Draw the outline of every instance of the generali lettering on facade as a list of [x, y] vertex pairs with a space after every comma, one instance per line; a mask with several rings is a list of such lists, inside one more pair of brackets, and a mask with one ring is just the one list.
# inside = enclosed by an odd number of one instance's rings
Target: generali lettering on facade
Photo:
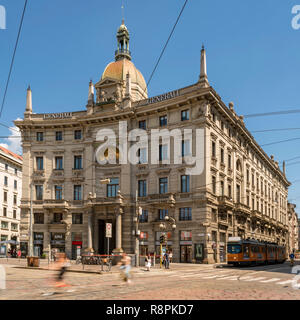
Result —
[[44, 120], [59, 119], [73, 118], [71, 117], [73, 116], [72, 112], [63, 112], [65, 113], [60, 113], [48, 114], [44, 114]]
[[147, 102], [148, 104], [152, 104], [158, 102], [164, 101], [179, 96], [179, 90], [175, 90], [175, 91], [170, 92], [154, 97], [148, 99]]

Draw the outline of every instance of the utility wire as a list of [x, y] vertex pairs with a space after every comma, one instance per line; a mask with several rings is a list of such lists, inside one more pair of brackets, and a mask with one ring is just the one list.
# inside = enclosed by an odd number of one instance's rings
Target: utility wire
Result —
[[260, 117], [269, 116], [278, 115], [287, 114], [300, 113], [300, 109], [294, 109], [296, 110], [291, 110], [281, 111], [275, 112], [263, 113], [252, 114], [244, 115], [244, 118], [246, 118]]
[[167, 41], [166, 42], [164, 47], [155, 66], [151, 75], [148, 81], [147, 86], [148, 87], [157, 68], [164, 53], [171, 38], [179, 21], [182, 14], [187, 4], [188, 0], [186, 0], [177, 19], [169, 36]]
[[271, 132], [286, 131], [300, 130], [300, 128], [283, 128], [281, 129], [274, 129], [258, 130], [251, 131], [249, 132], [256, 133], [260, 133]]
[[16, 53], [18, 45], [21, 32], [26, 9], [28, 0], [25, 0], [25, 3], [22, 15], [20, 24], [17, 38], [16, 42], [12, 59], [9, 72], [7, 81], [4, 95], [1, 107], [0, 115], [0, 119], [1, 118], [5, 102], [8, 88], [12, 71], [14, 63]]
[[300, 137], [296, 138], [292, 138], [290, 139], [277, 141], [270, 143], [260, 145], [261, 147], [266, 146], [277, 144], [283, 143], [291, 141], [300, 140]]

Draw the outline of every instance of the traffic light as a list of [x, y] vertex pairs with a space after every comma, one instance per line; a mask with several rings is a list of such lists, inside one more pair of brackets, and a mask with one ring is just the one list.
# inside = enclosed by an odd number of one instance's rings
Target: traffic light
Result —
[[164, 242], [164, 236], [162, 234], [160, 237], [160, 244], [163, 244]]

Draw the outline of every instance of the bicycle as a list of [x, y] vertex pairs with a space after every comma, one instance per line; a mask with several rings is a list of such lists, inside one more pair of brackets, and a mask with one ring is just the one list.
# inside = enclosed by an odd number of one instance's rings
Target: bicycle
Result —
[[101, 271], [109, 272], [111, 270], [112, 264], [112, 259], [110, 258], [105, 258], [101, 259]]

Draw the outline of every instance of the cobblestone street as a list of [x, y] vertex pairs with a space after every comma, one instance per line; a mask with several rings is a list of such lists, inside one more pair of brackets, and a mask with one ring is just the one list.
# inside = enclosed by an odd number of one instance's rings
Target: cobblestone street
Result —
[[84, 268], [87, 272], [79, 272], [79, 265], [77, 272], [67, 272], [66, 277], [66, 283], [70, 286], [55, 290], [52, 283], [56, 273], [50, 270], [40, 270], [26, 269], [3, 261], [6, 271], [6, 290], [0, 290], [0, 300], [7, 300], [15, 299], [20, 300], [34, 299], [45, 300], [72, 300], [76, 299], [83, 300], [152, 300], [156, 299], [163, 300], [169, 299], [180, 300], [237, 300], [241, 299], [258, 300], [267, 299], [300, 300], [300, 290], [292, 287], [295, 275], [291, 273], [291, 268], [289, 264], [264, 266], [247, 268], [237, 268], [206, 265], [172, 264], [169, 270], [154, 268], [148, 273], [143, 267], [133, 269], [133, 278], [131, 284], [125, 284], [121, 282], [117, 267], [113, 268], [112, 272], [99, 274], [99, 266], [88, 266]]

